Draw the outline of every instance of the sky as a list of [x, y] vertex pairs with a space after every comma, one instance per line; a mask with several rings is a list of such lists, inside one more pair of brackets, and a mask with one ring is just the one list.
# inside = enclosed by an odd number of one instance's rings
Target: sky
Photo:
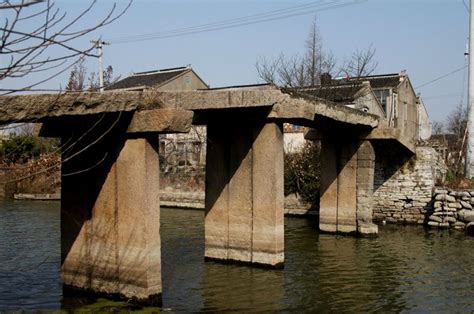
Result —
[[[432, 121], [444, 121], [451, 111], [461, 104], [466, 106], [467, 69], [463, 69], [425, 86], [416, 88], [466, 65], [464, 54], [467, 42], [469, 17], [464, 0], [305, 0], [205, 0], [134, 0], [133, 4], [119, 20], [77, 41], [75, 47], [89, 46], [89, 41], [99, 37], [112, 43], [104, 48], [104, 64], [113, 66], [115, 74], [124, 77], [134, 72], [189, 65], [212, 87], [260, 83], [255, 64], [259, 57], [276, 58], [281, 52], [287, 55], [304, 54], [305, 42], [315, 15], [323, 41], [324, 48], [331, 51], [339, 62], [344, 62], [356, 49], [363, 50], [370, 46], [376, 49], [375, 59], [379, 63], [375, 74], [396, 73], [406, 69], [414, 88], [423, 98]], [[144, 41], [129, 41], [136, 35], [164, 32], [210, 23], [249, 16], [276, 10], [305, 13], [300, 15], [259, 23], [212, 31], [165, 38], [157, 38]], [[83, 19], [78, 27], [90, 25], [106, 13], [114, 1], [99, 0], [98, 5]], [[90, 1], [78, 0], [57, 0], [55, 5], [71, 17], [85, 7]], [[0, 82], [2, 88], [16, 88], [27, 85], [35, 79], [33, 75], [17, 79]], [[65, 72], [57, 77], [41, 85], [40, 88], [64, 88], [69, 74]], [[92, 71], [97, 71], [97, 59], [89, 58], [86, 66]], [[312, 5], [303, 10], [293, 11], [289, 9], [308, 4]], [[118, 8], [124, 8], [126, 0], [118, 0]], [[61, 52], [50, 51], [51, 55]]]

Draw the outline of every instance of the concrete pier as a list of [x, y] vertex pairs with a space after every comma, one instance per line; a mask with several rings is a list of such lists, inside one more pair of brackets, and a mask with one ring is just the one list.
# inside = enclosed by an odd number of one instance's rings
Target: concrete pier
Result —
[[321, 153], [321, 183], [320, 214], [320, 230], [327, 232], [371, 234], [377, 233], [377, 227], [372, 224], [372, 206], [374, 162], [374, 153], [371, 144], [367, 141], [361, 141], [349, 139], [331, 138], [322, 138]]
[[226, 124], [214, 123], [208, 124], [208, 147], [206, 167], [206, 181], [205, 254], [206, 258], [234, 261], [266, 265], [275, 267], [284, 264], [284, 236], [283, 215], [284, 211], [283, 170], [283, 144], [282, 127], [281, 123], [247, 122], [244, 129], [240, 123]]
[[[61, 217], [61, 250], [62, 256], [61, 277], [66, 288], [72, 288], [129, 299], [149, 304], [160, 304], [162, 288], [161, 279], [161, 255], [160, 230], [158, 138], [156, 136], [148, 138], [127, 138], [122, 131], [124, 126], [119, 124], [89, 149], [84, 149], [78, 136], [73, 136], [73, 141], [64, 136], [63, 143], [66, 148], [69, 143], [77, 142], [77, 147], [63, 151]], [[105, 133], [99, 130], [95, 130], [84, 143], [91, 143], [93, 138]], [[99, 165], [91, 168], [90, 161], [99, 160], [105, 156]], [[79, 151], [83, 151], [74, 158], [68, 159]]]

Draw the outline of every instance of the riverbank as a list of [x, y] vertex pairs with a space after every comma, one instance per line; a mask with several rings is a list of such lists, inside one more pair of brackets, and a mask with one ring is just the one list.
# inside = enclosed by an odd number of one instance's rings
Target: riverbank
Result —
[[[165, 207], [169, 207], [183, 209], [191, 209], [204, 210], [205, 206], [205, 193], [202, 191], [186, 191], [166, 190], [162, 190], [160, 193], [160, 206]], [[285, 197], [284, 206], [284, 211], [285, 215], [306, 216], [306, 215], [311, 216], [317, 215], [317, 209], [312, 208], [310, 204], [305, 203], [294, 194], [291, 194]]]

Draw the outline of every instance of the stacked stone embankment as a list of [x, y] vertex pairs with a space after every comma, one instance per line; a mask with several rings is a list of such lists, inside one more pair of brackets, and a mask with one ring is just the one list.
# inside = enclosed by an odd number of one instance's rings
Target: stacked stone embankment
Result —
[[446, 189], [438, 188], [434, 190], [433, 201], [434, 199], [433, 207], [433, 211], [428, 218], [428, 226], [436, 228], [450, 228], [462, 230], [474, 228], [474, 190], [466, 191], [457, 191]]

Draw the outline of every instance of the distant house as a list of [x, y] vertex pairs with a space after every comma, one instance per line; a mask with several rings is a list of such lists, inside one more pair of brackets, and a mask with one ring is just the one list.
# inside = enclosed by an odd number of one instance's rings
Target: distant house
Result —
[[409, 138], [420, 140], [420, 139], [427, 140], [431, 135], [431, 127], [425, 106], [420, 96], [417, 95], [406, 71], [402, 71], [398, 73], [378, 75], [362, 77], [351, 79], [369, 82], [371, 87], [385, 112], [388, 126], [397, 128], [401, 130], [402, 134]]
[[209, 87], [189, 65], [185, 67], [180, 67], [133, 73], [129, 76], [105, 88], [105, 90], [141, 90], [149, 88], [158, 88], [164, 90], [188, 90], [207, 89]]
[[322, 80], [323, 84], [310, 87], [298, 88], [298, 92], [308, 93], [315, 97], [320, 98], [378, 115], [381, 119], [381, 126], [388, 126], [400, 129], [402, 134], [407, 138], [417, 140], [427, 140], [431, 135], [431, 124], [424, 103], [420, 96], [416, 93], [405, 70], [400, 73], [386, 74], [380, 75], [364, 76], [353, 78], [331, 79]]
[[357, 82], [333, 80], [332, 83], [314, 86], [315, 87], [306, 87], [297, 89], [299, 92], [308, 93], [315, 97], [325, 99], [337, 103], [343, 104], [349, 107], [380, 116], [385, 122], [385, 112], [368, 81], [357, 81]]
[[[181, 134], [166, 134], [160, 135], [160, 155], [162, 159], [162, 166], [164, 166], [166, 172], [173, 172], [182, 169], [186, 172], [204, 166], [205, 160], [206, 131], [204, 127], [193, 127], [189, 133]], [[153, 88], [163, 90], [189, 90], [208, 89], [209, 87], [192, 68], [191, 66], [171, 68], [142, 72], [133, 73], [127, 77], [105, 88], [106, 91], [121, 90], [141, 90]]]

